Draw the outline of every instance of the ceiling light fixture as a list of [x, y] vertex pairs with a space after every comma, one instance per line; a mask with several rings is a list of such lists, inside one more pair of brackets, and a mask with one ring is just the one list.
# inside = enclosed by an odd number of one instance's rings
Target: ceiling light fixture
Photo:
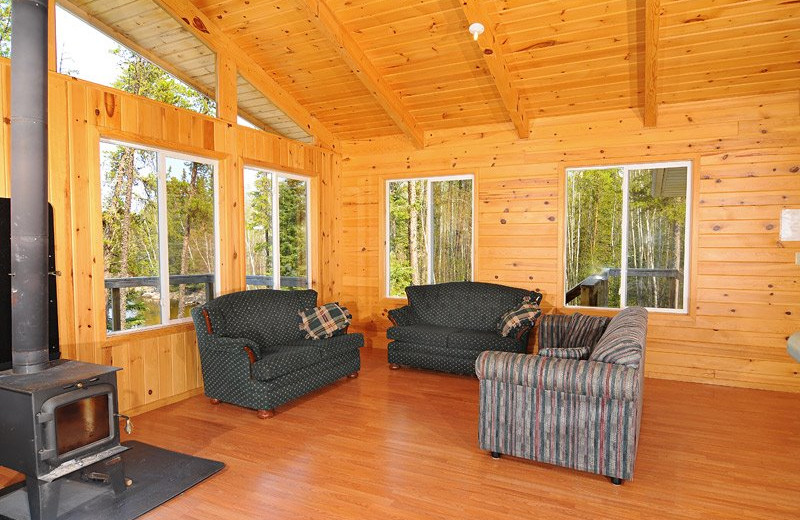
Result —
[[470, 25], [468, 29], [473, 36], [474, 40], [477, 41], [479, 36], [483, 33], [485, 29], [483, 24], [479, 23], [480, 22], [475, 22]]

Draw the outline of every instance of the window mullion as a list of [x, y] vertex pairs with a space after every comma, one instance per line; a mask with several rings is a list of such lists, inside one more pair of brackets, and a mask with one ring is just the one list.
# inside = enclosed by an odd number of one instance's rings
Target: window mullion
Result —
[[622, 226], [621, 249], [620, 298], [620, 308], [625, 308], [627, 304], [628, 251], [629, 223], [629, 169], [626, 165], [623, 169], [622, 192]]
[[272, 181], [270, 182], [272, 203], [271, 211], [272, 227], [273, 231], [272, 236], [273, 286], [274, 289], [281, 289], [281, 284], [280, 245], [279, 212], [279, 189], [278, 191], [279, 176], [273, 172], [269, 172]]
[[158, 182], [158, 217], [159, 257], [159, 267], [160, 273], [159, 280], [159, 284], [161, 295], [160, 301], [161, 315], [161, 324], [169, 323], [170, 317], [169, 269], [167, 210], [166, 167], [166, 154], [157, 151], [158, 163], [158, 170], [157, 174]]
[[433, 183], [431, 180], [426, 180], [427, 184], [426, 211], [427, 215], [426, 224], [426, 245], [428, 253], [428, 284], [436, 283], [433, 267], [434, 264], [433, 259], [434, 257], [433, 246]]

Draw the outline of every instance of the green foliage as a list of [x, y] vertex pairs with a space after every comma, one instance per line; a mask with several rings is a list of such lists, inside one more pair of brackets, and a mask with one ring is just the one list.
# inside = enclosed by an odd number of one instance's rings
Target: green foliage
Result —
[[8, 58], [11, 53], [11, 0], [0, 0], [0, 56]]
[[272, 173], [260, 170], [245, 169], [245, 176], [254, 175], [253, 190], [245, 194], [246, 199], [245, 214], [245, 223], [248, 261], [246, 274], [251, 275], [273, 275], [272, 256]]
[[187, 86], [141, 56], [123, 47], [119, 47], [112, 51], [117, 56], [120, 76], [112, 83], [112, 87], [137, 95], [208, 115], [214, 115], [216, 110], [215, 102], [191, 87]]
[[308, 276], [307, 261], [308, 257], [307, 244], [307, 226], [306, 219], [307, 211], [306, 182], [293, 179], [281, 179], [278, 186], [279, 198], [278, 218], [279, 222], [280, 268], [282, 277], [298, 277], [302, 278]]
[[[389, 295], [402, 297], [406, 286], [414, 284], [437, 283], [471, 279], [472, 241], [472, 180], [435, 181], [417, 180], [413, 181], [393, 181], [388, 183], [389, 199], [388, 217], [389, 251]], [[428, 274], [430, 254], [432, 255], [433, 273]], [[432, 251], [428, 251], [428, 234], [431, 238]], [[430, 192], [431, 206], [427, 206]]]
[[[567, 182], [567, 221], [566, 266], [567, 290], [577, 286], [589, 276], [601, 274], [607, 269], [619, 269], [622, 264], [622, 226], [623, 204], [622, 180], [623, 170], [614, 168], [569, 171]], [[683, 269], [683, 241], [685, 237], [685, 196], [666, 196], [656, 190], [656, 176], [663, 175], [663, 169], [629, 170], [628, 181], [628, 213], [627, 264], [629, 269], [643, 269], [651, 272]], [[626, 290], [628, 305], [642, 305], [650, 307], [682, 307], [682, 276], [642, 276], [629, 271]], [[619, 277], [609, 276], [605, 306], [619, 307], [621, 302]]]

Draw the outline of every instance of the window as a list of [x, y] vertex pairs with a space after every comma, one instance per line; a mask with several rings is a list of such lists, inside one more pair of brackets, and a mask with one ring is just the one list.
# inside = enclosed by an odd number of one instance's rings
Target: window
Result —
[[308, 178], [274, 171], [244, 167], [245, 202], [246, 264], [246, 278], [247, 288], [269, 288], [289, 290], [306, 289], [310, 287], [309, 196], [310, 183]]
[[[170, 73], [129, 48], [124, 46], [62, 7], [56, 6], [57, 72], [69, 75], [175, 106], [212, 116], [217, 113], [213, 90], [216, 79], [213, 53], [194, 38], [184, 37], [181, 50], [186, 56], [172, 55], [177, 64]], [[168, 32], [166, 26], [162, 26], [162, 34], [168, 34], [158, 47], [151, 49], [154, 55], [166, 54], [172, 39], [180, 36], [186, 30], [179, 26]], [[170, 17], [167, 13], [159, 11], [154, 15]], [[168, 66], [162, 56], [162, 66]], [[176, 79], [176, 73], [185, 81]], [[185, 82], [192, 81], [192, 87]], [[172, 25], [178, 24], [172, 19]]]
[[404, 296], [405, 286], [468, 280], [472, 280], [473, 222], [473, 176], [433, 178], [387, 181], [387, 228], [388, 239], [386, 243], [387, 296]]
[[688, 242], [691, 165], [689, 161], [621, 166], [567, 169], [566, 198], [566, 304], [572, 306], [623, 308], [629, 306], [644, 306], [648, 308], [686, 312], [688, 292]]
[[216, 197], [215, 162], [172, 152], [109, 142], [101, 142], [101, 186], [103, 230], [104, 275], [106, 292], [106, 327], [108, 332], [153, 326], [188, 317], [190, 309], [213, 298], [216, 284]]

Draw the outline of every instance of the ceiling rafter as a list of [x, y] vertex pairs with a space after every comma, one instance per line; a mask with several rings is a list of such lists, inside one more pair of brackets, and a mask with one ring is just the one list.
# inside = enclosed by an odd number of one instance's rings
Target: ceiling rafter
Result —
[[658, 100], [657, 96], [659, 39], [661, 7], [660, 0], [646, 0], [645, 7], [645, 25], [644, 80], [644, 98], [643, 121], [645, 127], [655, 127], [657, 123]]
[[269, 74], [238, 46], [213, 22], [198, 8], [188, 0], [155, 0], [156, 3], [178, 20], [184, 23], [192, 33], [217, 53], [224, 52], [233, 59], [240, 74], [298, 125], [316, 138], [322, 144], [335, 150], [338, 140], [327, 128], [289, 93], [280, 86]]
[[481, 0], [461, 0], [462, 9], [469, 23], [479, 22], [484, 25], [485, 31], [478, 41], [485, 61], [508, 114], [514, 125], [520, 138], [528, 138], [530, 134], [530, 123], [518, 90], [513, 84], [511, 74], [502, 48], [497, 36], [495, 29], [491, 23], [489, 17]]
[[341, 57], [399, 128], [409, 137], [416, 147], [420, 148], [424, 147], [424, 132], [398, 95], [388, 84], [384, 77], [378, 70], [324, 0], [306, 0], [303, 4], [306, 8], [313, 24], [334, 46]]

